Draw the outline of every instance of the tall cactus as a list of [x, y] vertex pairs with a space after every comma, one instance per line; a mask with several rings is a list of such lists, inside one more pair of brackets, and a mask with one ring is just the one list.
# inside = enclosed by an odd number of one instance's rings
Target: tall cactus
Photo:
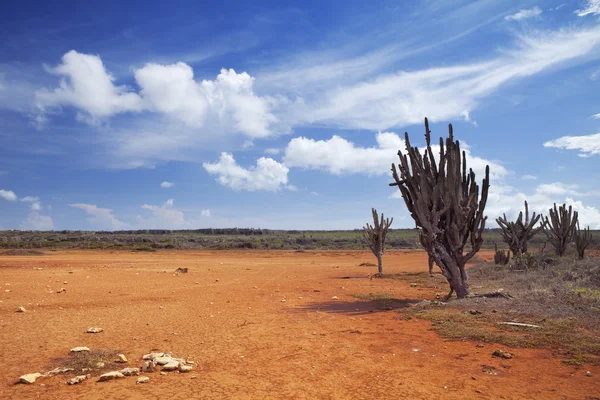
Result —
[[[486, 166], [485, 175], [480, 189], [475, 180], [475, 174], [470, 168], [467, 174], [466, 153], [461, 151], [459, 141], [454, 141], [452, 125], [449, 125], [449, 134], [445, 141], [440, 137], [439, 161], [435, 160], [431, 145], [428, 121], [425, 118], [425, 129], [426, 149], [422, 155], [417, 147], [411, 147], [408, 134], [405, 132], [406, 154], [398, 150], [399, 165], [392, 164], [392, 175], [395, 182], [389, 185], [398, 187], [409, 211], [417, 226], [421, 231], [421, 241], [428, 254], [432, 256], [450, 285], [449, 298], [455, 291], [458, 298], [465, 298], [469, 293], [465, 265], [479, 250], [483, 241], [482, 236], [487, 218], [483, 214], [487, 200], [489, 185], [489, 166]], [[467, 242], [470, 248], [466, 250]]]
[[584, 254], [586, 249], [590, 244], [592, 240], [592, 235], [589, 226], [585, 229], [581, 230], [577, 221], [577, 227], [574, 233], [574, 239], [579, 259], [583, 259], [585, 254]]
[[384, 219], [384, 214], [382, 213], [380, 219], [375, 208], [372, 208], [372, 215], [374, 224], [370, 225], [368, 222], [363, 228], [363, 236], [366, 243], [378, 260], [378, 273], [374, 276], [379, 277], [383, 277], [383, 272], [382, 258], [385, 248], [385, 241], [389, 228], [393, 221], [393, 219]]
[[565, 203], [557, 209], [556, 203], [554, 203], [554, 207], [549, 210], [549, 217], [542, 217], [543, 228], [548, 240], [554, 248], [555, 251], [558, 256], [563, 256], [566, 251], [567, 245], [572, 241], [576, 225], [578, 221], [578, 212], [572, 210], [572, 206], [566, 207]]
[[529, 218], [528, 204], [525, 200], [525, 221], [523, 221], [523, 212], [520, 212], [516, 221], [508, 221], [505, 214], [501, 217], [497, 218], [496, 220], [502, 231], [503, 240], [507, 243], [514, 256], [515, 255], [527, 252], [527, 244], [530, 239], [541, 230], [543, 229], [543, 225], [536, 227], [535, 226], [542, 215], [536, 215], [535, 211], [532, 215], [531, 220]]
[[[495, 242], [494, 244], [494, 251], [495, 249], [494, 258], [494, 263], [497, 265], [507, 265], [510, 259], [510, 251], [498, 250], [497, 244]], [[521, 253], [517, 253], [515, 254], [519, 254]]]

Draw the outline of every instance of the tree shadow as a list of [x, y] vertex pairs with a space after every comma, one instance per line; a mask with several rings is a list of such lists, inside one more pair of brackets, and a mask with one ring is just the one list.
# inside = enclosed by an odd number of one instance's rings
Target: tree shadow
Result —
[[401, 299], [392, 298], [383, 300], [366, 300], [346, 301], [334, 300], [323, 302], [317, 302], [308, 304], [291, 309], [292, 312], [322, 312], [335, 314], [358, 315], [363, 315], [371, 313], [380, 312], [392, 311], [409, 307], [422, 301], [422, 299]]

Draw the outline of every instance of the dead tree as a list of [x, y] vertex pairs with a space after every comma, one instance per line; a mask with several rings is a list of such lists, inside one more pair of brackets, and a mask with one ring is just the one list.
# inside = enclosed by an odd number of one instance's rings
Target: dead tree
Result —
[[393, 221], [393, 219], [384, 219], [384, 215], [382, 212], [380, 219], [379, 218], [376, 209], [372, 208], [372, 215], [374, 224], [370, 225], [368, 222], [363, 228], [363, 236], [366, 243], [376, 257], [378, 262], [378, 273], [373, 276], [376, 277], [382, 277], [383, 275], [382, 257], [385, 249], [385, 241], [389, 228]]
[[574, 239], [579, 259], [583, 259], [586, 248], [589, 246], [592, 240], [592, 235], [589, 226], [585, 229], [581, 230], [579, 226], [579, 222], [577, 222], [577, 227], [574, 233]]
[[498, 250], [497, 245], [495, 242], [495, 246], [494, 263], [497, 265], [507, 265], [510, 259], [510, 251]]
[[553, 247], [557, 255], [560, 257], [564, 255], [568, 244], [572, 241], [575, 229], [578, 219], [578, 211], [573, 212], [571, 205], [567, 209], [565, 203], [557, 209], [556, 203], [554, 203], [553, 209], [549, 209], [549, 217], [542, 217], [543, 228], [548, 240]]
[[[422, 155], [417, 147], [411, 147], [408, 134], [405, 132], [406, 154], [398, 150], [399, 165], [392, 164], [392, 175], [395, 182], [389, 185], [398, 187], [410, 213], [421, 233], [422, 245], [433, 258], [450, 285], [449, 298], [454, 291], [459, 299], [469, 295], [465, 265], [479, 250], [483, 241], [482, 236], [487, 218], [483, 214], [486, 204], [489, 186], [489, 166], [486, 166], [485, 175], [480, 189], [475, 180], [475, 174], [471, 168], [467, 171], [465, 151], [461, 153], [459, 141], [454, 141], [452, 125], [449, 125], [449, 134], [445, 141], [440, 137], [439, 161], [436, 162], [430, 142], [430, 132], [427, 119], [425, 119], [425, 129], [426, 149]], [[468, 242], [471, 246], [464, 254]]]
[[541, 230], [543, 229], [543, 225], [536, 227], [535, 226], [541, 216], [534, 212], [530, 221], [527, 201], [525, 201], [525, 221], [523, 221], [523, 212], [520, 212], [515, 222], [508, 221], [505, 214], [501, 217], [497, 218], [496, 220], [502, 231], [503, 240], [507, 243], [514, 256], [527, 252], [528, 248], [527, 244], [530, 239]]

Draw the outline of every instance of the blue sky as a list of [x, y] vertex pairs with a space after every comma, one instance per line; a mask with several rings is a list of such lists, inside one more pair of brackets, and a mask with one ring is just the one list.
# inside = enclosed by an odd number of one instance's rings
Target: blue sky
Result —
[[390, 165], [404, 145], [403, 132], [408, 131], [413, 144], [423, 145], [423, 117], [429, 117], [434, 137], [445, 136], [449, 122], [468, 152], [468, 162], [481, 180], [485, 165], [490, 164], [492, 179], [487, 211], [489, 228], [497, 226], [492, 219], [504, 213], [514, 217], [527, 199], [534, 210], [544, 212], [555, 202], [569, 202], [579, 211], [581, 223], [600, 229], [600, 1], [463, 1], [459, 0], [385, 1], [266, 1], [241, 1], [15, 2], [1, 6], [0, 30], [0, 229], [112, 229], [236, 227], [287, 229], [355, 229], [369, 220], [371, 206], [395, 218], [395, 228], [414, 226], [399, 195], [391, 187]]

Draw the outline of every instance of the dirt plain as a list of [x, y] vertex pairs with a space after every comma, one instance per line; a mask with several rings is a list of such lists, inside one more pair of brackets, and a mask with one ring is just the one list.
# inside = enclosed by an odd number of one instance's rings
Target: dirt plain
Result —
[[[424, 299], [436, 298], [431, 289], [410, 287], [408, 280], [368, 279], [376, 270], [358, 264], [375, 261], [372, 255], [364, 251], [196, 251], [168, 250], [152, 253], [121, 251], [47, 251], [41, 256], [0, 256], [0, 393], [4, 399], [126, 399], [149, 398], [195, 399], [203, 398], [240, 399], [586, 399], [600, 398], [600, 368], [566, 366], [547, 349], [510, 349], [495, 345], [446, 341], [430, 330], [430, 322], [403, 318], [402, 309]], [[78, 385], [68, 386], [64, 382], [73, 375], [39, 378], [33, 385], [15, 384], [21, 374], [47, 371], [57, 366], [56, 361], [75, 346], [121, 351], [130, 359], [127, 366], [139, 367], [141, 356], [155, 349], [196, 361], [193, 372], [185, 374], [152, 372], [148, 384], [136, 384], [136, 377], [99, 383], [96, 376]], [[426, 254], [420, 251], [389, 251], [384, 258], [386, 274], [427, 271]], [[357, 293], [391, 294], [396, 299], [390, 309], [378, 309], [376, 303], [351, 296]], [[510, 361], [490, 356], [497, 347], [516, 354]], [[105, 329], [99, 334], [85, 333], [91, 326]], [[189, 267], [189, 273], [173, 274], [177, 267]], [[490, 259], [492, 252], [480, 252], [479, 258]], [[28, 310], [23, 313], [14, 312], [20, 305]], [[445, 294], [446, 286], [442, 283], [438, 293]], [[492, 368], [496, 375], [483, 372]]]

